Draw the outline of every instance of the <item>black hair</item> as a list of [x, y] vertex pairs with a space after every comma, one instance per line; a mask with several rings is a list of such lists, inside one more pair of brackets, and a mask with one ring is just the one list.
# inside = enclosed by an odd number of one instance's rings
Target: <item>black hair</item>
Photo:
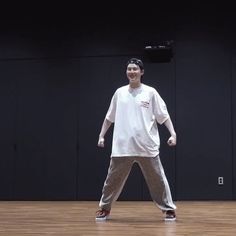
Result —
[[130, 58], [126, 64], [127, 67], [129, 64], [134, 64], [140, 67], [141, 70], [144, 70], [144, 66], [142, 60], [141, 60], [137, 58], [131, 58], [131, 60]]

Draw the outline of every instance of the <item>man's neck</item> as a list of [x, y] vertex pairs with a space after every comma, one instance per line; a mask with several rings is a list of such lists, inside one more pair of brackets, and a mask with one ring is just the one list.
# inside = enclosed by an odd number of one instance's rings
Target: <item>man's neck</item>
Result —
[[130, 88], [135, 89], [140, 87], [141, 86], [141, 82], [137, 83], [132, 84], [132, 83], [129, 84]]

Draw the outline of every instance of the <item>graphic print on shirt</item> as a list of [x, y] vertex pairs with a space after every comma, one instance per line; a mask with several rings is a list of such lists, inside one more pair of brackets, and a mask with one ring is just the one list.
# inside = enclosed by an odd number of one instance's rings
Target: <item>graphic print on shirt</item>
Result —
[[148, 101], [142, 101], [144, 100], [140, 101], [141, 105], [141, 107], [148, 108], [149, 108], [149, 106], [150, 102]]

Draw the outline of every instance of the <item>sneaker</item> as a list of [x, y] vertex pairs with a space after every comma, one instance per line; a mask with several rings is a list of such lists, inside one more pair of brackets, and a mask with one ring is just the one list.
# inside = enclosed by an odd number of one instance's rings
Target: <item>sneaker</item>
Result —
[[174, 210], [168, 210], [166, 211], [165, 212], [165, 221], [175, 221], [176, 219], [176, 214]]
[[109, 218], [110, 212], [110, 211], [103, 209], [101, 209], [97, 211], [96, 214], [96, 220], [101, 221], [107, 220]]

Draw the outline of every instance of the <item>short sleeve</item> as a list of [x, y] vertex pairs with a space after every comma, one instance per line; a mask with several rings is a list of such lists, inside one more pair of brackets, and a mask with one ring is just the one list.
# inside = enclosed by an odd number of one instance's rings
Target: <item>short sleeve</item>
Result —
[[111, 100], [109, 108], [106, 115], [106, 119], [113, 123], [115, 122], [116, 109], [117, 103], [117, 92], [115, 92]]
[[167, 107], [164, 101], [156, 90], [154, 90], [153, 97], [153, 112], [156, 119], [159, 124], [163, 124], [169, 117], [169, 113], [168, 112]]

